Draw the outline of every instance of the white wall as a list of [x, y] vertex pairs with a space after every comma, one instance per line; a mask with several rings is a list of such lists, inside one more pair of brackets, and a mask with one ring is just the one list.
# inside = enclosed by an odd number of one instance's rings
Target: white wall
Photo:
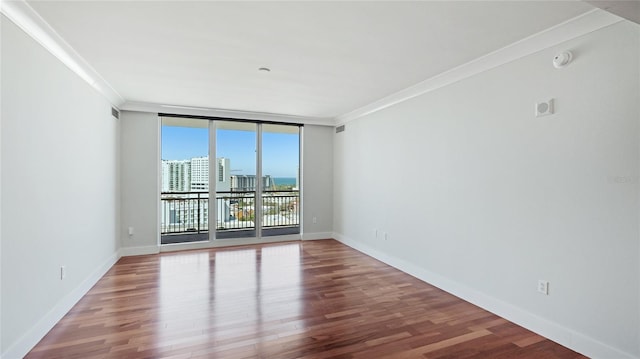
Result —
[[[121, 111], [121, 148], [120, 152], [121, 170], [121, 227], [119, 233], [121, 241], [123, 255], [158, 253], [159, 229], [159, 215], [160, 171], [159, 148], [160, 121], [157, 114], [139, 112]], [[129, 236], [128, 228], [133, 226], [133, 235]]]
[[[333, 230], [333, 216], [332, 212], [333, 206], [333, 139], [334, 127], [305, 125], [303, 139], [303, 239], [318, 239], [331, 238]], [[312, 223], [315, 216], [317, 223]]]
[[[561, 343], [595, 357], [640, 357], [640, 265], [639, 214], [640, 28], [635, 24], [623, 22], [493, 69], [345, 124], [346, 131], [334, 137], [334, 226], [338, 239], [405, 269], [459, 295], [540, 332]], [[533, 116], [535, 102], [550, 98], [556, 101], [556, 115], [539, 118]], [[565, 69], [553, 69], [551, 59], [559, 50], [572, 49], [576, 59]], [[538, 278], [550, 281], [549, 296], [535, 292]], [[388, 240], [374, 236], [374, 229], [390, 234]]]
[[[2, 144], [2, 120], [3, 114], [0, 112], [0, 358], [2, 357], [3, 348], [2, 341], [3, 343], [2, 328], [2, 276], [1, 274], [2, 272], [2, 211], [2, 169], [2, 150], [1, 152]], [[1, 41], [0, 44], [0, 111], [1, 111], [2, 107], [2, 95], [1, 97], [2, 89], [2, 72], [1, 67], [2, 59], [1, 55], [2, 49]], [[1, 17], [0, 17], [0, 23], [7, 20]]]
[[[1, 255], [2, 298], [1, 309], [2, 342], [1, 351], [5, 358], [21, 357], [47, 332], [117, 259], [116, 223], [117, 203], [117, 161], [118, 121], [111, 116], [110, 104], [87, 84], [8, 20], [2, 16], [2, 65], [1, 98], [2, 102], [1, 175], [2, 250]], [[66, 279], [60, 280], [60, 268], [66, 266]]]

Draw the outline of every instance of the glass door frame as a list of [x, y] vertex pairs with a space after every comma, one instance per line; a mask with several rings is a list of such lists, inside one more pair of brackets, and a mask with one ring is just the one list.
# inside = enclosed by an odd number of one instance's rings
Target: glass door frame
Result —
[[[278, 239], [277, 236], [271, 237], [263, 237], [262, 233], [264, 225], [263, 214], [263, 169], [262, 156], [263, 124], [274, 124], [288, 126], [294, 126], [298, 128], [298, 171], [297, 176], [300, 183], [298, 183], [298, 205], [297, 212], [299, 230], [297, 234], [293, 234], [300, 240], [302, 237], [302, 225], [303, 221], [302, 208], [302, 150], [303, 124], [295, 123], [287, 123], [252, 120], [242, 120], [226, 118], [209, 118], [202, 117], [200, 119], [209, 121], [209, 209], [208, 213], [209, 229], [208, 243], [218, 243], [222, 241], [232, 241], [236, 240], [253, 241], [262, 241], [266, 238], [273, 238]], [[255, 160], [256, 162], [254, 211], [255, 237], [250, 237], [228, 238], [220, 239], [216, 238], [218, 217], [217, 194], [217, 124], [221, 121], [252, 123], [256, 125], [256, 155]], [[291, 236], [291, 234], [286, 234], [282, 236]]]

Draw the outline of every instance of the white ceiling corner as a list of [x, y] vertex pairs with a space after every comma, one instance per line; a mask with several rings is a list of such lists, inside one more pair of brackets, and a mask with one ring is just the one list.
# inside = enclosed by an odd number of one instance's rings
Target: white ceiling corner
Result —
[[608, 12], [597, 9], [593, 10], [521, 40], [464, 64], [444, 72], [405, 89], [343, 115], [339, 116], [334, 120], [336, 125], [343, 124], [366, 115], [376, 112], [385, 108], [423, 94], [510, 62], [534, 53], [544, 49], [622, 21], [623, 19]]
[[106, 98], [113, 106], [118, 107], [124, 103], [125, 99], [81, 56], [59, 35], [25, 0], [12, 0], [8, 1], [0, 1], [0, 12], [13, 22], [57, 58], [64, 64]]

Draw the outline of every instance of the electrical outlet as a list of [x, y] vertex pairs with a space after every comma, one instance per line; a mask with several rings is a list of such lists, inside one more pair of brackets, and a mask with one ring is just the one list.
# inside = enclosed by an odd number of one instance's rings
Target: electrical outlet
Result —
[[129, 236], [133, 236], [134, 232], [134, 228], [132, 227], [128, 227], [128, 234]]
[[64, 279], [66, 275], [66, 271], [65, 266], [61, 266], [60, 269], [60, 280], [63, 280]]
[[313, 217], [312, 220], [312, 221], [315, 225], [317, 222], [317, 217]]
[[549, 282], [545, 280], [538, 280], [538, 284], [537, 289], [540, 293], [547, 295], [549, 294]]

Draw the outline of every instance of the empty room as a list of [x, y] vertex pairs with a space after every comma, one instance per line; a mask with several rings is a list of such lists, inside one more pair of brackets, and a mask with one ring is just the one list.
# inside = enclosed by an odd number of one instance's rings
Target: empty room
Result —
[[640, 1], [54, 1], [9, 0], [0, 2], [0, 358], [570, 358], [640, 359]]

